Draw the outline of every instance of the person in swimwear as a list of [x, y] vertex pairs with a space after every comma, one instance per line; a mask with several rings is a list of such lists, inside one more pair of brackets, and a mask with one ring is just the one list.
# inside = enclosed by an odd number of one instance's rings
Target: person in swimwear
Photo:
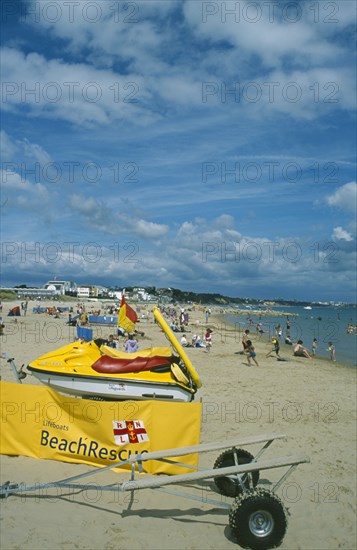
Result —
[[303, 348], [303, 342], [302, 340], [298, 340], [297, 345], [296, 343], [293, 349], [293, 354], [294, 356], [305, 357], [311, 359], [311, 357], [308, 351], [304, 346]]
[[253, 345], [251, 341], [249, 340], [248, 339], [246, 343], [247, 345], [245, 352], [247, 355], [249, 366], [253, 366], [251, 364], [251, 360], [252, 358], [257, 367], [259, 367], [259, 364], [256, 359], [256, 353]]

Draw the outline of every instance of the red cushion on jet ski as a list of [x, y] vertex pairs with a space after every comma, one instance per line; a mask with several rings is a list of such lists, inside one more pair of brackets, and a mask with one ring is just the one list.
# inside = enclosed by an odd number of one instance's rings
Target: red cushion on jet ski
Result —
[[150, 357], [136, 357], [132, 359], [113, 358], [105, 355], [103, 355], [90, 367], [98, 373], [124, 373], [146, 371], [151, 369], [154, 367], [171, 364], [171, 358], [158, 356]]

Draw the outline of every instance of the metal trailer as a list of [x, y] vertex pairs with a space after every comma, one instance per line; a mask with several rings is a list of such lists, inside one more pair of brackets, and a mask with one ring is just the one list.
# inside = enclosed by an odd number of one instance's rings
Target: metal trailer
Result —
[[[275, 492], [299, 464], [310, 462], [307, 456], [286, 456], [264, 460], [260, 460], [263, 453], [275, 440], [285, 438], [285, 434], [276, 433], [269, 435], [263, 435], [239, 438], [223, 442], [218, 442], [152, 452], [132, 456], [126, 460], [115, 464], [61, 480], [42, 484], [29, 485], [7, 482], [0, 486], [0, 497], [5, 498], [17, 493], [27, 493], [55, 487], [79, 490], [96, 490], [120, 492], [129, 492], [133, 495], [136, 490], [152, 489], [187, 498], [229, 510], [229, 525], [237, 542], [241, 547], [256, 550], [270, 549], [281, 545], [287, 529], [287, 511]], [[220, 494], [234, 499], [232, 503], [212, 499], [166, 487], [173, 485], [185, 484], [213, 478], [215, 488]], [[87, 477], [100, 474], [106, 470], [131, 465], [130, 479], [123, 482], [102, 486], [74, 483]], [[174, 475], [145, 475], [136, 477], [136, 473], [143, 473], [143, 463], [151, 460], [160, 461], [194, 470], [194, 472]], [[172, 458], [224, 449], [211, 469], [196, 467]], [[263, 488], [258, 486], [260, 471], [285, 467], [283, 475], [273, 484], [271, 489]], [[264, 444], [255, 455], [240, 447], [255, 444]]]

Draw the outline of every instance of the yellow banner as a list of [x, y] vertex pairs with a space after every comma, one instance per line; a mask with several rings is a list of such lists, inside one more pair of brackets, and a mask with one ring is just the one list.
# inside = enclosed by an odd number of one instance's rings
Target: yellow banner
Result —
[[[200, 443], [201, 403], [162, 402], [157, 400], [141, 401], [103, 402], [74, 398], [61, 395], [46, 386], [0, 382], [1, 404], [0, 454], [27, 456], [37, 458], [89, 464], [93, 466], [105, 466], [126, 460], [131, 456], [136, 454], [172, 448], [196, 445]], [[143, 464], [145, 473], [159, 474], [163, 473], [172, 475], [192, 471], [185, 468], [165, 464], [158, 461], [149, 461]], [[177, 459], [188, 464], [197, 465], [198, 458], [195, 454], [182, 457]], [[122, 466], [125, 470], [131, 466]]]

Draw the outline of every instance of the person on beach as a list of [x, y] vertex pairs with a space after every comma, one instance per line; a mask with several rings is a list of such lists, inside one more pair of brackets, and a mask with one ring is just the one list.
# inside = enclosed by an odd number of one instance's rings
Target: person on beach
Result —
[[170, 325], [171, 330], [174, 332], [178, 332], [177, 324], [178, 325], [176, 318], [172, 318]]
[[328, 350], [330, 353], [330, 359], [335, 362], [336, 360], [336, 352], [335, 347], [332, 342], [328, 342]]
[[242, 338], [243, 354], [246, 351], [248, 338], [248, 334], [250, 333], [249, 329], [246, 329], [243, 334]]
[[279, 341], [276, 339], [278, 338], [272, 338], [272, 342], [273, 346], [272, 350], [270, 350], [266, 356], [267, 358], [271, 356], [271, 354], [275, 352], [277, 358], [280, 358], [279, 352], [280, 348]]
[[192, 346], [196, 348], [203, 347], [204, 347], [204, 345], [199, 335], [194, 334], [192, 337]]
[[305, 357], [311, 359], [311, 357], [308, 351], [304, 346], [303, 348], [303, 342], [302, 340], [298, 340], [297, 344], [294, 346], [293, 350], [293, 354], [294, 356]]
[[184, 309], [181, 309], [180, 318], [179, 316], [180, 331], [183, 332], [184, 332], [185, 320], [185, 313]]
[[139, 344], [137, 340], [135, 339], [133, 334], [129, 334], [128, 337], [128, 338], [124, 345], [125, 352], [132, 353], [133, 353], [137, 352], [139, 348]]
[[256, 359], [256, 353], [253, 345], [251, 341], [249, 340], [247, 340], [246, 344], [247, 344], [245, 352], [247, 354], [247, 358], [249, 366], [252, 366], [251, 362], [251, 358], [253, 360], [257, 367], [258, 366], [259, 368], [259, 364]]
[[291, 326], [289, 317], [287, 317], [286, 324], [286, 338], [289, 338], [290, 340], [290, 332]]
[[205, 335], [205, 341], [206, 347], [205, 352], [209, 353], [212, 345], [212, 330], [209, 328], [207, 328]]
[[315, 356], [317, 348], [318, 348], [317, 340], [318, 339], [314, 338], [312, 344], [312, 355]]
[[117, 347], [117, 345], [114, 339], [114, 335], [110, 334], [108, 339], [106, 343], [107, 346], [116, 349]]
[[186, 334], [183, 334], [180, 340], [181, 345], [184, 347], [193, 347], [193, 345], [187, 341]]

